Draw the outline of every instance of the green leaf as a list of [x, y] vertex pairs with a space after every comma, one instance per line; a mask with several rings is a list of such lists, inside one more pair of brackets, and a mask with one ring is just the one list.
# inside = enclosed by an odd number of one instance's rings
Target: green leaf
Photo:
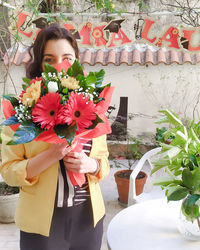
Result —
[[182, 173], [182, 177], [183, 183], [184, 186], [190, 189], [193, 187], [193, 176], [191, 172], [187, 169], [184, 169]]
[[193, 195], [188, 196], [187, 201], [188, 201], [188, 205], [191, 206], [195, 204], [197, 200], [198, 201], [200, 199], [200, 195], [196, 194], [191, 194]]
[[159, 178], [153, 181], [153, 185], [158, 185], [156, 186], [160, 185], [163, 186], [167, 186], [171, 184], [181, 185], [183, 183], [181, 182], [183, 181], [174, 179], [167, 177], [161, 177], [163, 178]]
[[8, 94], [10, 95], [3, 95], [3, 99], [4, 97], [5, 99], [10, 101], [10, 99], [15, 95], [11, 94]]
[[85, 78], [87, 86], [90, 86], [93, 85], [91, 86], [95, 88], [95, 84], [97, 80], [96, 76], [95, 76], [94, 72], [90, 72], [86, 78], [86, 80]]
[[196, 218], [199, 217], [199, 206], [194, 204], [196, 203], [195, 202], [200, 198], [195, 195], [190, 195], [192, 196], [188, 196], [183, 202], [181, 208], [182, 212], [186, 218], [187, 220], [192, 221]]
[[27, 86], [26, 84], [22, 84], [23, 91], [24, 90], [26, 90]]
[[163, 110], [160, 110], [159, 112], [164, 114], [165, 116], [162, 117], [157, 120], [156, 123], [168, 123], [172, 124], [176, 126], [181, 126], [179, 125], [183, 126], [183, 124], [177, 115], [173, 112], [167, 109]]
[[68, 92], [68, 88], [65, 88], [65, 90], [64, 88], [62, 92], [65, 94], [69, 93]]
[[96, 87], [100, 87], [102, 84], [104, 77], [105, 73], [104, 69], [102, 69], [98, 72], [95, 72], [96, 79], [97, 79], [96, 83]]
[[168, 201], [174, 201], [181, 200], [185, 198], [189, 192], [187, 188], [186, 187], [178, 186], [174, 186], [169, 188], [168, 187], [167, 197]]
[[101, 87], [96, 87], [95, 90], [99, 95], [104, 89], [104, 88], [112, 86], [111, 85], [111, 83], [107, 84]]
[[72, 125], [69, 126], [65, 124], [66, 125], [58, 125], [54, 127], [54, 130], [58, 137], [62, 139], [63, 139], [64, 137], [70, 146], [75, 137], [75, 134], [77, 130], [77, 126], [76, 124]]
[[159, 160], [152, 161], [152, 163], [154, 166], [154, 167], [151, 171], [150, 175], [154, 174], [154, 173], [160, 169], [169, 165], [169, 160], [167, 159], [157, 159]]
[[77, 60], [75, 60], [75, 61], [72, 65], [67, 71], [67, 73], [69, 76], [76, 77], [80, 74], [80, 75], [84, 75], [82, 67], [79, 61]]
[[88, 128], [86, 129], [94, 129], [98, 124], [99, 123], [104, 123], [104, 122], [96, 113], [96, 119], [92, 121], [93, 124]]
[[30, 122], [22, 122], [21, 124], [15, 132], [11, 141], [8, 142], [7, 145], [14, 145], [27, 143], [34, 140], [43, 130], [35, 125], [34, 123]]
[[12, 98], [11, 96], [10, 101], [13, 107], [18, 106], [19, 106], [19, 100], [17, 98], [13, 97]]
[[48, 72], [52, 73], [56, 73], [57, 74], [58, 73], [57, 69], [54, 68], [54, 67], [47, 63], [45, 63], [44, 68], [44, 72], [46, 73], [50, 73]]
[[26, 84], [30, 85], [30, 83], [31, 79], [23, 77], [22, 79]]
[[193, 154], [194, 155], [190, 155], [189, 158], [192, 163], [193, 167], [194, 167], [198, 166], [197, 159], [195, 155]]
[[193, 178], [194, 188], [194, 192], [199, 191], [200, 191], [200, 170], [198, 167], [197, 169], [193, 171]]
[[17, 118], [18, 117], [13, 116], [8, 118], [4, 121], [3, 121], [1, 125], [9, 126], [12, 125], [20, 123], [19, 122]]
[[19, 104], [19, 100], [13, 96], [11, 95], [3, 95], [4, 98], [8, 100], [9, 100], [13, 107], [20, 105]]

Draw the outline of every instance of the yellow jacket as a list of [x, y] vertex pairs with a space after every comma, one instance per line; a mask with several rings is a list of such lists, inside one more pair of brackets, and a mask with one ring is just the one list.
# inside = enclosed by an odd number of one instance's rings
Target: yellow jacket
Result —
[[[49, 236], [50, 229], [54, 206], [57, 184], [59, 162], [54, 164], [44, 171], [38, 176], [30, 180], [26, 180], [26, 167], [29, 159], [48, 148], [51, 144], [44, 142], [33, 142], [12, 146], [5, 145], [13, 137], [13, 130], [9, 127], [4, 127], [2, 133], [2, 164], [0, 167], [1, 174], [7, 184], [13, 186], [20, 186], [20, 191], [19, 198], [15, 214], [15, 220], [16, 224], [22, 231], [41, 234], [47, 236]], [[93, 142], [90, 157], [92, 157], [100, 160], [101, 169], [96, 176], [88, 174], [87, 173], [93, 213], [94, 227], [100, 219], [105, 215], [105, 209], [103, 199], [98, 182], [108, 175], [109, 171], [108, 154], [106, 139], [106, 135], [93, 139]]]

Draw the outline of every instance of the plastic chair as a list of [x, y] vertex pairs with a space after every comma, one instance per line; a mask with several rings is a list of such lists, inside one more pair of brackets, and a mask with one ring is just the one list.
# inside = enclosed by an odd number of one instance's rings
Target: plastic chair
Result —
[[[129, 188], [128, 205], [129, 206], [134, 204], [137, 203], [136, 188], [135, 184], [135, 180], [139, 172], [140, 172], [144, 165], [147, 160], [150, 166], [152, 170], [153, 169], [153, 165], [151, 162], [151, 158], [159, 152], [161, 151], [161, 147], [157, 147], [145, 153], [142, 157], [138, 162], [135, 167], [134, 167], [130, 177]], [[143, 192], [140, 196], [148, 195], [149, 194], [145, 194]], [[152, 195], [148, 197], [152, 198]]]

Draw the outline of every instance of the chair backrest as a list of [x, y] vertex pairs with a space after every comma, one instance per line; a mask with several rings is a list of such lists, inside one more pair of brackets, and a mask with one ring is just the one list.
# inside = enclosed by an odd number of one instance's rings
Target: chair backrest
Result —
[[138, 174], [140, 172], [144, 165], [146, 161], [148, 161], [150, 166], [151, 166], [151, 170], [153, 168], [153, 164], [151, 162], [151, 158], [159, 152], [161, 151], [161, 147], [157, 147], [145, 153], [142, 157], [134, 167], [130, 177], [129, 188], [128, 205], [129, 206], [136, 203], [136, 190], [135, 181]]

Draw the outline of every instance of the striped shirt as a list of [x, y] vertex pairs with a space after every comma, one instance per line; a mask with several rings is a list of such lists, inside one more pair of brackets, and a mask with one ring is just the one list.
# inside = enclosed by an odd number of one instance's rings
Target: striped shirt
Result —
[[[57, 199], [57, 206], [60, 207], [67, 207], [76, 206], [81, 204], [86, 201], [90, 198], [90, 196], [87, 178], [85, 175], [86, 181], [80, 188], [77, 184], [77, 186], [73, 186], [69, 177], [66, 172], [63, 160], [60, 160], [60, 165], [58, 178]], [[91, 150], [92, 144], [92, 140], [90, 140], [86, 142], [85, 139], [80, 138], [81, 140], [81, 144], [83, 145], [83, 149], [82, 150], [85, 154], [89, 156]]]

